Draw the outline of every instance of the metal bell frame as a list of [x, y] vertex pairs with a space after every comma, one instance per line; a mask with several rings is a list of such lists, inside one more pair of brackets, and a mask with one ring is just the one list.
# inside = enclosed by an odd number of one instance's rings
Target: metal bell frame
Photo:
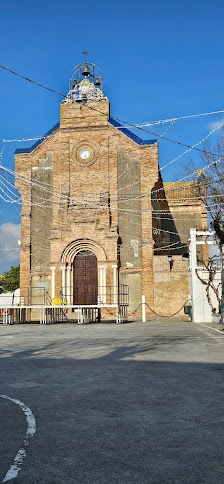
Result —
[[[85, 63], [81, 63], [74, 67], [70, 74], [69, 81], [69, 90], [73, 90], [74, 88], [74, 83], [78, 84], [83, 80], [81, 79], [87, 78], [93, 82], [96, 87], [100, 87], [100, 88], [103, 92], [103, 79], [102, 74], [100, 70], [97, 65], [94, 64], [89, 62], [83, 62]], [[87, 67], [90, 73], [90, 74], [86, 76], [82, 74], [85, 66]]]

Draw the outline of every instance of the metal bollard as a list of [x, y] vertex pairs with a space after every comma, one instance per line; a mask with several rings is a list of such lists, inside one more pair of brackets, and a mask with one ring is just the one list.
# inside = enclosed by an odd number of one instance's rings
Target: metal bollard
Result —
[[146, 299], [145, 295], [142, 295], [142, 322], [146, 322]]

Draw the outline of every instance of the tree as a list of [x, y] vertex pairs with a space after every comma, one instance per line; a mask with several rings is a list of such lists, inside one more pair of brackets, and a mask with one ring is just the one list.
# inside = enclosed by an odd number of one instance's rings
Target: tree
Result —
[[221, 300], [219, 294], [219, 288], [221, 283], [220, 282], [217, 286], [215, 283], [215, 276], [217, 272], [217, 256], [212, 256], [214, 257], [210, 257], [208, 261], [203, 261], [205, 260], [200, 261], [202, 266], [205, 268], [208, 274], [208, 280], [202, 279], [200, 275], [198, 269], [195, 269], [197, 277], [198, 277], [202, 284], [206, 286], [206, 294], [208, 302], [211, 308], [213, 314], [215, 314], [217, 309], [216, 308], [213, 304], [212, 302], [211, 293], [214, 292], [219, 307], [218, 310], [220, 308]]
[[224, 133], [224, 129], [223, 128], [221, 134], [218, 139], [215, 147], [213, 147], [209, 141], [205, 141], [201, 148], [199, 161], [190, 157], [187, 163], [184, 164], [181, 170], [181, 174], [183, 177], [187, 176], [187, 180], [192, 180], [198, 182], [200, 195], [205, 200], [210, 218], [213, 220], [220, 220], [224, 221]]
[[224, 133], [224, 127], [218, 139], [215, 147], [213, 147], [209, 141], [204, 142], [200, 156], [199, 162], [194, 160], [190, 157], [187, 163], [181, 168], [181, 175], [198, 183], [199, 196], [203, 199], [206, 205], [211, 226], [214, 230], [218, 246], [220, 250], [221, 268], [221, 273], [222, 295], [219, 309], [221, 316], [220, 322], [224, 323], [224, 277], [223, 258], [224, 234]]
[[20, 286], [20, 266], [15, 267], [11, 266], [11, 270], [3, 272], [0, 276], [0, 293], [8, 292], [12, 292]]

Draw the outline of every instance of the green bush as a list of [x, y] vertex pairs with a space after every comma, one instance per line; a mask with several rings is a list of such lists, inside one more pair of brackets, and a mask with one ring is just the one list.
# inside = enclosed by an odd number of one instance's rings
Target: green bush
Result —
[[12, 292], [20, 286], [20, 266], [15, 267], [11, 266], [11, 270], [3, 272], [0, 276], [0, 293], [11, 292]]

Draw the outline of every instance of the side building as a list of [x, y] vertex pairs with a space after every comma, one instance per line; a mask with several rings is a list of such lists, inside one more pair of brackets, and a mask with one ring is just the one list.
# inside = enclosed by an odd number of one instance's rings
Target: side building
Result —
[[[199, 177], [195, 182], [177, 182], [163, 183], [160, 175], [158, 181], [152, 192], [153, 219], [154, 253], [154, 262], [153, 266], [154, 274], [154, 306], [159, 314], [164, 314], [164, 308], [168, 309], [165, 314], [173, 314], [179, 309], [188, 298], [189, 292], [189, 246], [190, 228], [194, 227], [200, 230], [207, 230], [206, 186], [205, 181]], [[198, 260], [206, 260], [208, 257], [208, 246], [204, 245], [198, 247]], [[183, 310], [178, 314], [183, 315]]]

